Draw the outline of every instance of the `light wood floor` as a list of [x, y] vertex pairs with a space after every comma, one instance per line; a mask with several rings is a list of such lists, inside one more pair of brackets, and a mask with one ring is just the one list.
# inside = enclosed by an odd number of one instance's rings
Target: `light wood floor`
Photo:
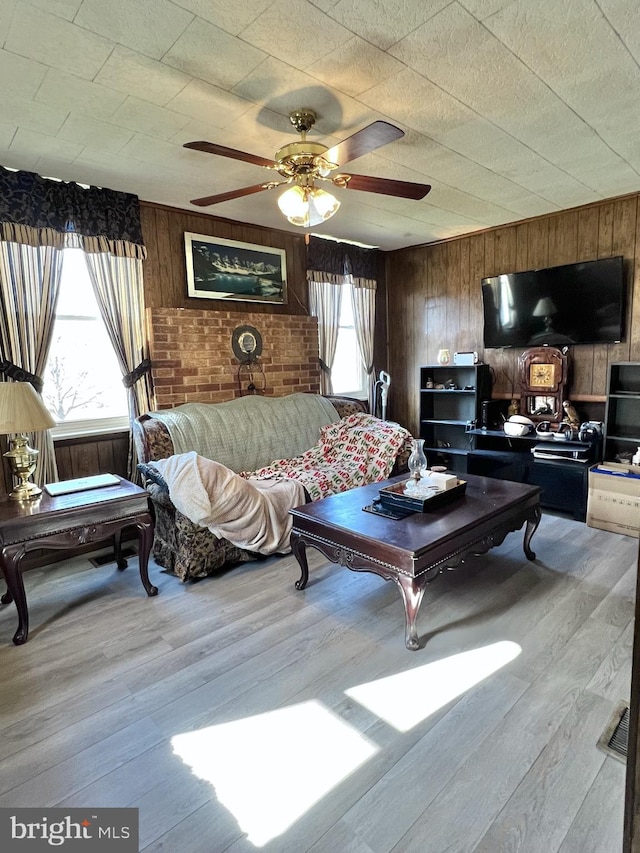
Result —
[[22, 648], [10, 644], [16, 625], [14, 605], [0, 609], [0, 806], [138, 807], [141, 850], [177, 853], [245, 853], [259, 849], [281, 853], [512, 853], [619, 853], [622, 840], [624, 765], [595, 747], [619, 700], [628, 700], [637, 540], [596, 530], [568, 519], [545, 514], [532, 542], [538, 558], [529, 564], [522, 553], [522, 533], [512, 533], [501, 547], [436, 580], [427, 590], [418, 623], [427, 645], [415, 654], [404, 649], [403, 609], [396, 587], [372, 575], [347, 572], [310, 550], [311, 582], [303, 593], [293, 589], [298, 567], [290, 556], [247, 565], [189, 586], [151, 566], [159, 596], [148, 600], [138, 579], [136, 558], [122, 574], [113, 563], [94, 569], [85, 557], [25, 574], [31, 621], [30, 639]]

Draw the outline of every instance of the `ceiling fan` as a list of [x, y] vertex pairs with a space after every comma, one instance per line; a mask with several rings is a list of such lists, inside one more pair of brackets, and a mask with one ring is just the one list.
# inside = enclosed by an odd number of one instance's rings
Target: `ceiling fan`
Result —
[[274, 160], [205, 141], [185, 142], [184, 147], [254, 164], [279, 173], [283, 180], [266, 182], [223, 193], [191, 200], [191, 205], [208, 206], [288, 184], [292, 186], [277, 199], [280, 209], [292, 224], [304, 227], [317, 225], [335, 214], [341, 204], [332, 194], [317, 186], [315, 182], [326, 182], [343, 189], [353, 189], [415, 200], [423, 199], [431, 189], [431, 185], [345, 173], [332, 174], [343, 165], [404, 136], [402, 129], [384, 121], [376, 121], [330, 148], [317, 142], [308, 141], [306, 135], [315, 123], [317, 115], [313, 110], [305, 108], [292, 112], [289, 117], [291, 123], [301, 135], [301, 140], [283, 146], [276, 152]]

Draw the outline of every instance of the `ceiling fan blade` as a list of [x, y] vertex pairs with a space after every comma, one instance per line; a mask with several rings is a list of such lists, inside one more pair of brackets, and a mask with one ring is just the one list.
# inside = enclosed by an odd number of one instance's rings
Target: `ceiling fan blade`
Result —
[[185, 143], [183, 147], [208, 153], [226, 157], [266, 167], [274, 167], [276, 162], [259, 156], [205, 141], [195, 141], [193, 142]]
[[191, 200], [190, 203], [199, 206], [207, 206], [242, 197], [256, 193], [273, 187], [277, 185], [273, 183], [264, 183], [210, 196]]
[[351, 189], [388, 195], [415, 200], [419, 200], [425, 197], [431, 189], [431, 185], [415, 183], [369, 176], [356, 175], [352, 174], [346, 188]]
[[404, 136], [404, 132], [399, 128], [385, 121], [376, 121], [347, 138], [328, 150], [322, 157], [330, 162], [342, 165], [373, 151], [391, 142]]

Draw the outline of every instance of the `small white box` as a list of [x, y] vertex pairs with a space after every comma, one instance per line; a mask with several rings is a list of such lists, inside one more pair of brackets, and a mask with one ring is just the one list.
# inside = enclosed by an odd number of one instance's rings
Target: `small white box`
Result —
[[459, 366], [472, 366], [478, 363], [478, 352], [454, 352], [454, 365]]

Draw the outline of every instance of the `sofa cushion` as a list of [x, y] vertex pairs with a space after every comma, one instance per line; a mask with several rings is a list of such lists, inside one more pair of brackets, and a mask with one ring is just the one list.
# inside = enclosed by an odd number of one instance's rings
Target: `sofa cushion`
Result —
[[319, 395], [297, 393], [284, 397], [264, 397], [253, 395], [215, 404], [188, 403], [169, 410], [153, 412], [152, 416], [166, 425], [172, 440], [175, 455], [191, 451], [218, 462], [236, 472], [258, 469], [277, 459], [299, 455], [317, 443], [321, 428], [339, 420], [338, 414], [329, 401]]

